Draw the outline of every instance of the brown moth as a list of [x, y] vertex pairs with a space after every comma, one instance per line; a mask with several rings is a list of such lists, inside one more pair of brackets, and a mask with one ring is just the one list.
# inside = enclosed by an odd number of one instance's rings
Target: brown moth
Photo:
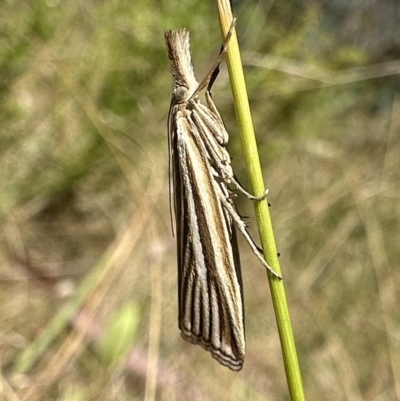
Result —
[[[243, 293], [239, 253], [235, 226], [241, 231], [262, 264], [276, 277], [281, 278], [267, 263], [248, 233], [245, 223], [236, 210], [229, 185], [242, 192], [251, 199], [259, 200], [266, 196], [255, 197], [246, 192], [235, 179], [226, 145], [229, 137], [221, 117], [212, 99], [209, 84], [212, 74], [219, 66], [234, 26], [234, 21], [224, 47], [212, 70], [200, 84], [196, 80], [191, 62], [189, 43], [189, 33], [186, 29], [165, 32], [165, 38], [173, 79], [173, 90], [168, 121], [168, 133], [172, 172], [172, 182], [174, 197], [174, 210], [176, 226], [178, 262], [178, 319], [182, 337], [191, 343], [200, 345], [222, 364], [235, 371], [241, 370], [244, 362], [245, 346]], [[199, 102], [199, 92], [208, 85], [205, 95], [206, 105]]]

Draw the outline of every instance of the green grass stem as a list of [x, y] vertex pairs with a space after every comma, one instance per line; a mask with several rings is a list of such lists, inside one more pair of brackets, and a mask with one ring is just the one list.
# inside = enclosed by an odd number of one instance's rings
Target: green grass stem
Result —
[[[265, 189], [250, 110], [237, 38], [235, 30], [230, 40], [226, 57], [239, 128], [244, 158], [250, 181], [255, 195], [262, 195]], [[268, 276], [281, 344], [284, 363], [290, 395], [293, 401], [305, 401], [304, 393], [293, 333], [285, 291], [284, 280], [275, 279], [269, 272]], [[263, 250], [268, 264], [277, 272], [281, 273], [267, 199], [259, 202], [254, 202], [255, 213]], [[225, 38], [230, 28], [233, 18], [230, 6], [229, 0], [217, 0], [219, 17], [223, 38]]]

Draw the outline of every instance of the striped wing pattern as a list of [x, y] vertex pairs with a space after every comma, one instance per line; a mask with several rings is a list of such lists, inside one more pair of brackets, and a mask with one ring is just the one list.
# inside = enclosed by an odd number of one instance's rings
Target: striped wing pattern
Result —
[[232, 175], [229, 155], [224, 147], [229, 138], [221, 118], [212, 101], [210, 93], [206, 93], [207, 105], [201, 104], [196, 93], [198, 86], [191, 63], [189, 45], [189, 35], [186, 30], [166, 31], [165, 37], [174, 85], [168, 124], [174, 194], [174, 205], [176, 224], [178, 256], [178, 280], [179, 326], [183, 339], [201, 346], [223, 365], [237, 371], [242, 369], [244, 358], [245, 346], [242, 289], [239, 254], [234, 224], [232, 216], [236, 216], [228, 187], [224, 178]]
[[192, 116], [196, 111], [181, 110], [177, 105], [178, 110], [175, 116], [176, 126], [172, 133], [173, 163], [174, 181], [180, 185], [175, 186], [176, 219], [178, 252], [178, 277], [179, 325], [183, 338], [191, 343], [198, 344], [211, 352], [212, 356], [222, 364], [234, 370], [240, 370], [243, 364], [245, 343], [239, 255], [234, 250], [237, 246], [233, 223], [229, 216], [225, 214], [219, 198], [228, 194], [225, 184], [217, 181], [201, 133]]

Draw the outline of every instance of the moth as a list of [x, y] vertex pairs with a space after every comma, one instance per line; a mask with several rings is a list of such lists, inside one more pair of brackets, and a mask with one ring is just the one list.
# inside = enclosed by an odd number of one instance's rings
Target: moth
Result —
[[[236, 228], [241, 232], [262, 264], [276, 277], [281, 278], [268, 264], [248, 233], [246, 225], [236, 209], [233, 199], [235, 190], [239, 190], [251, 199], [261, 200], [264, 196], [255, 198], [241, 187], [234, 175], [229, 154], [226, 148], [229, 138], [221, 117], [211, 97], [211, 82], [226, 50], [234, 25], [234, 21], [220, 56], [210, 72], [200, 84], [196, 80], [191, 62], [189, 32], [185, 29], [165, 32], [165, 39], [173, 80], [173, 90], [168, 120], [168, 132], [177, 245], [178, 283], [178, 323], [183, 339], [203, 347], [220, 363], [235, 371], [242, 370], [245, 352], [244, 312], [241, 270]], [[200, 103], [199, 94], [207, 86], [205, 96], [206, 104]]]

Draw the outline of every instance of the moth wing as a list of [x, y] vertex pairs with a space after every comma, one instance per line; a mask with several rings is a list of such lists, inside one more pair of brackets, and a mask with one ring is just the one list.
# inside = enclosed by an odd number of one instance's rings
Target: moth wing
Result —
[[240, 370], [243, 366], [245, 342], [240, 265], [236, 236], [232, 220], [224, 213], [220, 198], [223, 194], [221, 184], [214, 177], [201, 136], [193, 123], [178, 112], [175, 116], [175, 121], [171, 139], [172, 145], [173, 172], [178, 253], [178, 282], [179, 326], [183, 339], [198, 345], [211, 352], [212, 356], [222, 364], [233, 370]]

